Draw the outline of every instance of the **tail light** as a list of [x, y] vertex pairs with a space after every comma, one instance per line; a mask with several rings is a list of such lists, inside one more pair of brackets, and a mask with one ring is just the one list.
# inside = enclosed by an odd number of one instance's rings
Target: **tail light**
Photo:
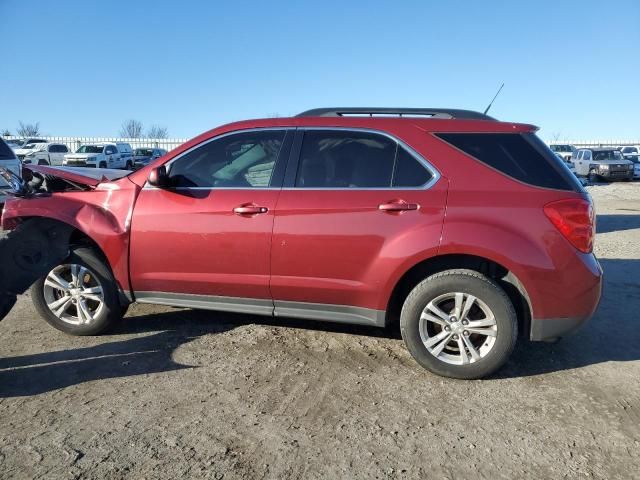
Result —
[[591, 202], [584, 199], [566, 199], [552, 202], [544, 206], [544, 213], [565, 238], [576, 248], [582, 252], [589, 253], [592, 251], [595, 234], [595, 219], [594, 210]]

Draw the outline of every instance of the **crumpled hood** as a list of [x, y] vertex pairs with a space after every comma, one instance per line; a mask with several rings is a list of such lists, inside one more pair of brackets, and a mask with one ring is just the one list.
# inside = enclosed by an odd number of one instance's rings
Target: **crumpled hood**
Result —
[[38, 165], [25, 165], [24, 168], [37, 173], [54, 176], [76, 183], [94, 187], [103, 182], [116, 180], [124, 177], [133, 172], [126, 170], [77, 167], [57, 167]]

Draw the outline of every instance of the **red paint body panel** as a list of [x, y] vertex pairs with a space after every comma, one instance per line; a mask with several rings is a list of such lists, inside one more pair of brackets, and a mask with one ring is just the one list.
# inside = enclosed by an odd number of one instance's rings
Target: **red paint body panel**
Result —
[[[448, 180], [441, 178], [430, 190], [284, 190], [281, 194], [276, 210], [273, 238], [271, 290], [275, 300], [282, 300], [349, 305], [381, 310], [385, 310], [393, 287], [407, 268], [426, 258], [437, 255], [442, 228]], [[396, 198], [420, 205], [418, 210], [392, 213], [379, 210], [378, 206]]]
[[[168, 292], [270, 299], [269, 287], [271, 235], [273, 226], [274, 211], [279, 191], [262, 189], [236, 190], [229, 189], [184, 191], [178, 192], [156, 189], [143, 189], [138, 198], [132, 220], [131, 251], [131, 280], [134, 291]], [[247, 203], [253, 203], [268, 209], [268, 213], [253, 215], [239, 215], [233, 212], [234, 208]]]

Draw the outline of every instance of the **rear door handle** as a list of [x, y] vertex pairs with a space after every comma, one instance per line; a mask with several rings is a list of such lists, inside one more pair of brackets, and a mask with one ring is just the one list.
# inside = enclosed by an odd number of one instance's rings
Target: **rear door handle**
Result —
[[253, 215], [266, 213], [268, 212], [268, 208], [251, 204], [246, 204], [233, 208], [233, 212], [239, 215]]
[[407, 211], [412, 210], [416, 210], [419, 208], [418, 204], [412, 203], [408, 203], [403, 200], [392, 200], [392, 201], [378, 205], [379, 210], [389, 212]]

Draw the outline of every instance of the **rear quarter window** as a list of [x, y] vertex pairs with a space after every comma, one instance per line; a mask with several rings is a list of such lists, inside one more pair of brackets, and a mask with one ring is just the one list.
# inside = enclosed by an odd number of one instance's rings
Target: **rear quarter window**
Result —
[[582, 185], [555, 154], [540, 140], [534, 134], [490, 133], [443, 133], [436, 136], [484, 164], [510, 177], [533, 186], [563, 190], [578, 191], [583, 191]]

